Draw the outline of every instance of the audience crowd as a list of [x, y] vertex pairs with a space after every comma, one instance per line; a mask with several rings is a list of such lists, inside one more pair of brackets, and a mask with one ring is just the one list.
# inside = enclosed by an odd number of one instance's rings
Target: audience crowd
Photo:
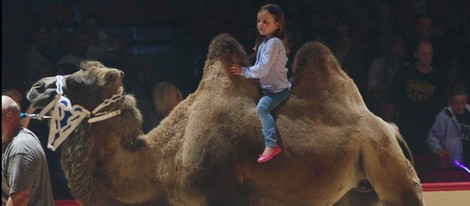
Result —
[[[297, 49], [304, 43], [310, 41], [320, 41], [329, 47], [342, 67], [355, 82], [370, 110], [384, 120], [396, 122], [405, 139], [410, 145], [412, 152], [418, 155], [418, 174], [423, 178], [426, 171], [442, 169], [442, 165], [434, 164], [432, 156], [444, 149], [453, 149], [439, 144], [435, 119], [441, 109], [446, 107], [446, 97], [451, 98], [457, 84], [461, 90], [470, 91], [470, 16], [464, 0], [446, 4], [435, 1], [416, 0], [404, 1], [365, 1], [338, 1], [339, 3], [326, 3], [327, 1], [274, 1], [282, 6], [286, 12], [290, 45], [291, 45], [288, 64], [289, 70]], [[148, 131], [158, 123], [183, 97], [177, 86], [169, 82], [157, 84], [160, 80], [149, 79], [149, 70], [153, 69], [151, 65], [141, 61], [131, 50], [133, 40], [117, 35], [110, 35], [106, 33], [99, 15], [95, 13], [85, 13], [75, 29], [68, 32], [49, 22], [41, 22], [30, 25], [21, 42], [15, 42], [16, 45], [26, 45], [21, 57], [22, 68], [13, 68], [6, 62], [2, 53], [2, 90], [16, 89], [20, 95], [19, 100], [23, 110], [32, 111], [25, 97], [21, 98], [35, 81], [43, 77], [71, 73], [78, 70], [80, 61], [85, 60], [99, 60], [107, 66], [122, 69], [125, 73], [124, 85], [127, 92], [135, 95], [144, 118], [144, 130]], [[248, 54], [252, 54], [256, 33], [256, 25], [250, 24], [249, 20], [228, 31], [242, 43]], [[57, 162], [58, 156], [51, 151], [46, 152], [52, 177], [55, 198], [69, 198], [70, 194], [64, 191], [65, 184], [58, 165], [50, 162]], [[29, 126], [44, 143], [48, 134], [47, 125], [32, 120]], [[197, 52], [184, 54], [194, 54], [187, 59], [199, 61], [191, 63], [202, 67], [204, 58], [200, 58], [200, 51], [207, 47], [208, 42], [191, 47]], [[435, 9], [442, 4], [451, 10], [440, 12]], [[166, 87], [171, 88], [171, 96], [162, 96], [161, 91], [167, 93]], [[460, 146], [458, 153], [462, 154], [462, 148], [468, 155], [470, 148]], [[160, 105], [171, 97], [171, 105]], [[468, 164], [469, 160], [459, 156], [459, 160]], [[426, 144], [428, 133], [432, 135]], [[433, 145], [430, 150], [426, 145]], [[191, 35], [180, 35], [185, 38]], [[265, 4], [261, 0], [258, 5]], [[456, 152], [448, 151], [452, 155]]]

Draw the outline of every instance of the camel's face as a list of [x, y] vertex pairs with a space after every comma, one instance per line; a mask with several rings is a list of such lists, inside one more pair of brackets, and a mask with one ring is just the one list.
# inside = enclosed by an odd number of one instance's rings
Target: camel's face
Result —
[[[79, 71], [69, 75], [63, 76], [62, 88], [63, 90], [63, 96], [67, 97], [72, 103], [81, 105], [90, 110], [91, 110], [106, 99], [122, 90], [122, 80], [124, 73], [117, 69], [107, 68], [98, 62], [83, 62]], [[57, 77], [47, 77], [40, 80], [34, 84], [28, 93], [27, 98], [36, 108], [41, 109], [54, 99], [54, 98], [57, 93]]]

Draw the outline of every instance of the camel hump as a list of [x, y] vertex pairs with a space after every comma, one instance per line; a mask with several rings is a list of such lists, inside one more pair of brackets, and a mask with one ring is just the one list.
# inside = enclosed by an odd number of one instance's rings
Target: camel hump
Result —
[[335, 76], [344, 76], [345, 74], [336, 58], [331, 51], [327, 46], [320, 42], [308, 42], [302, 45], [296, 53], [292, 69], [293, 69], [294, 73], [292, 77], [293, 81], [298, 81], [302, 79], [311, 80], [312, 78], [316, 79], [321, 80], [326, 77]]
[[292, 93], [297, 95], [299, 97], [311, 98], [315, 93], [324, 92], [342, 94], [347, 100], [351, 94], [355, 100], [361, 97], [358, 90], [352, 79], [344, 72], [336, 58], [328, 47], [323, 44], [324, 43], [311, 41], [304, 44], [300, 47], [295, 56], [292, 68], [294, 72], [292, 77], [290, 79], [293, 85]]
[[209, 46], [207, 60], [221, 60], [225, 61], [230, 64], [239, 64], [244, 66], [248, 66], [248, 59], [244, 47], [234, 38], [230, 34], [226, 33], [222, 33], [213, 38]]

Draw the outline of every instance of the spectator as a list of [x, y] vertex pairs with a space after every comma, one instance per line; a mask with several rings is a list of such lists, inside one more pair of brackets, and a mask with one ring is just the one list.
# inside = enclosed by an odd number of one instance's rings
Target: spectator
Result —
[[150, 66], [144, 63], [141, 63], [134, 68], [132, 68], [136, 70], [129, 70], [128, 74], [124, 76], [123, 84], [125, 89], [128, 93], [133, 94], [136, 99], [138, 108], [141, 112], [143, 117], [142, 128], [144, 132], [148, 132], [151, 129], [157, 125], [156, 120], [156, 115], [155, 115], [152, 103], [152, 82], [150, 82], [148, 71]]
[[449, 105], [443, 109], [437, 116], [432, 127], [429, 131], [429, 134], [426, 142], [429, 149], [435, 156], [438, 164], [442, 169], [446, 169], [449, 167], [458, 167], [454, 162], [454, 159], [468, 166], [470, 165], [470, 106], [468, 103], [468, 94], [463, 84], [457, 84], [454, 89], [451, 90], [447, 100]]
[[161, 81], [156, 84], [153, 88], [153, 102], [157, 119], [157, 124], [167, 116], [170, 115], [169, 114], [178, 103], [182, 101], [182, 96], [181, 92], [176, 85], [170, 82], [166, 81]]
[[136, 61], [134, 55], [129, 51], [128, 42], [127, 40], [118, 36], [116, 36], [111, 38], [109, 43], [109, 47], [101, 61], [105, 66], [119, 69], [123, 71], [127, 75], [129, 74], [131, 69], [136, 66]]
[[419, 43], [415, 51], [416, 62], [407, 67], [398, 69], [393, 78], [391, 88], [389, 101], [387, 106], [387, 110], [384, 119], [387, 121], [395, 121], [413, 153], [417, 155], [427, 155], [428, 153], [425, 143], [429, 129], [432, 125], [435, 116], [445, 104], [445, 92], [447, 85], [447, 79], [440, 70], [432, 67], [433, 49], [432, 44], [426, 41]]
[[90, 12], [85, 14], [81, 20], [82, 28], [87, 32], [89, 37], [88, 46], [86, 53], [86, 58], [92, 60], [98, 60], [103, 58], [108, 48], [108, 42], [109, 40], [107, 35], [101, 28], [102, 25], [101, 18], [98, 14], [93, 12]]
[[23, 205], [46, 206], [54, 205], [54, 201], [51, 186], [49, 172], [45, 155], [39, 140], [33, 132], [21, 126], [19, 122], [20, 116], [20, 108], [18, 104], [8, 96], [2, 95], [2, 205]]
[[46, 26], [38, 25], [33, 27], [29, 33], [28, 38], [30, 42], [30, 46], [28, 51], [25, 55], [24, 59], [25, 69], [25, 77], [28, 85], [31, 85], [39, 79], [47, 76], [51, 76], [55, 64], [57, 60], [63, 56], [61, 52], [49, 44], [49, 39], [48, 32]]
[[372, 59], [385, 55], [386, 52], [385, 49], [389, 49], [386, 46], [387, 41], [393, 34], [402, 32], [396, 23], [393, 12], [388, 4], [382, 3], [384, 4], [379, 4], [376, 10], [374, 21], [369, 33], [369, 40], [370, 52], [372, 56]]
[[419, 42], [425, 41], [429, 41], [433, 46], [434, 55], [433, 56], [433, 66], [442, 69], [440, 70], [445, 70], [450, 58], [448, 54], [449, 54], [450, 49], [449, 45], [452, 45], [448, 39], [434, 35], [433, 21], [430, 15], [422, 13], [414, 17], [413, 21], [414, 29], [413, 33], [409, 34], [405, 40], [405, 44], [407, 53], [406, 56], [407, 59], [411, 64], [414, 60], [413, 51], [416, 47]]
[[409, 65], [404, 58], [405, 49], [403, 37], [399, 34], [396, 34], [391, 36], [385, 40], [385, 49], [384, 47], [385, 54], [381, 57], [374, 59], [370, 67], [368, 79], [368, 99], [370, 107], [372, 112], [379, 116], [383, 118], [385, 113], [386, 104], [388, 100], [388, 97], [393, 76], [398, 69]]
[[80, 66], [80, 62], [87, 59], [86, 56], [86, 52], [88, 48], [88, 43], [89, 39], [88, 34], [84, 31], [79, 29], [72, 32], [69, 44], [70, 45], [69, 52], [67, 55], [57, 62], [56, 66], [56, 70], [62, 71], [66, 71], [66, 73], [70, 73], [79, 70]]
[[[363, 52], [364, 48], [359, 42], [352, 38], [352, 22], [350, 17], [341, 15], [337, 17], [335, 26], [336, 32], [336, 38], [331, 42], [330, 47], [332, 52], [348, 75], [353, 79], [362, 95], [366, 95], [367, 79], [367, 69], [364, 69], [364, 65]], [[342, 14], [341, 10], [337, 11]]]

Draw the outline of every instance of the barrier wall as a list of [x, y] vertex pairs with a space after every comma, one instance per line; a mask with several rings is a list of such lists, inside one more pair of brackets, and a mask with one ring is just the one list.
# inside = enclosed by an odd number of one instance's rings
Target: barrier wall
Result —
[[469, 205], [470, 201], [470, 182], [442, 182], [438, 183], [423, 183], [422, 185], [424, 193], [423, 193], [426, 206], [458, 206]]
[[[426, 206], [459, 206], [468, 205], [470, 202], [470, 182], [441, 182], [437, 183], [423, 183], [422, 185], [424, 193], [423, 193]], [[79, 204], [74, 200], [56, 200], [56, 206], [79, 206]]]

